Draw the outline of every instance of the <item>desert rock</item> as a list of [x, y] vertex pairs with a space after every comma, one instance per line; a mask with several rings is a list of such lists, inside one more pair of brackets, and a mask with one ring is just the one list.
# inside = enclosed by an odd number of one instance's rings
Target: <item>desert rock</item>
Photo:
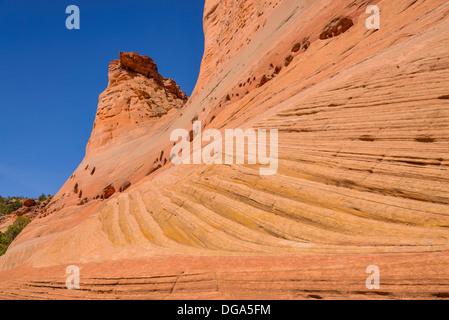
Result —
[[[81, 267], [90, 298], [177, 298], [298, 299], [351, 298], [424, 299], [447, 298], [449, 261], [449, 111], [447, 99], [449, 84], [449, 6], [446, 0], [351, 1], [235, 0], [206, 0], [204, 14], [205, 50], [197, 85], [188, 101], [174, 83], [159, 76], [153, 61], [136, 54], [123, 54], [109, 65], [109, 87], [101, 94], [94, 126], [84, 160], [47, 207], [46, 213], [35, 219], [13, 243], [0, 261], [0, 295], [5, 298], [85, 298], [85, 292], [70, 292], [64, 289], [65, 266], [74, 263]], [[275, 176], [260, 176], [258, 165], [218, 165], [172, 166], [169, 157], [171, 148], [170, 133], [179, 128], [190, 130], [195, 117], [207, 128], [279, 129], [279, 169]], [[382, 275], [381, 291], [371, 292], [365, 287], [366, 267], [378, 264]], [[367, 5], [380, 5], [383, 21], [380, 30], [368, 30], [365, 26]], [[129, 183], [129, 188], [105, 198], [104, 187], [112, 185], [118, 188]], [[89, 201], [80, 206], [79, 191]], [[39, 292], [32, 286], [37, 279], [40, 283]]]

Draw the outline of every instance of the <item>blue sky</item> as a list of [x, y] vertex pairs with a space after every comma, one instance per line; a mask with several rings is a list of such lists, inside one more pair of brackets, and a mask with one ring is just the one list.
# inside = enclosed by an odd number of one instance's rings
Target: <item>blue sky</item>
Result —
[[[87, 142], [93, 126], [99, 95], [107, 86], [108, 62], [118, 58], [119, 51], [132, 51], [152, 57], [163, 76], [173, 78], [189, 96], [196, 82], [204, 47], [202, 20], [204, 0], [129, 0], [125, 1], [103, 0], [78, 0], [68, 1], [42, 0], [36, 1], [0, 0], [0, 171], [0, 195], [5, 196], [19, 195], [36, 197], [43, 193], [55, 194], [83, 159]], [[64, 13], [67, 6], [73, 4], [80, 8], [81, 30], [67, 30], [65, 24], [68, 14]]]

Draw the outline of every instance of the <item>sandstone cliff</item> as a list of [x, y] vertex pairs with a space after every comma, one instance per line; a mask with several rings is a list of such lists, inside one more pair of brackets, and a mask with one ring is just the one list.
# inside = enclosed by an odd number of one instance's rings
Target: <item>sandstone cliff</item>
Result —
[[[37, 219], [17, 238], [0, 262], [0, 290], [2, 297], [41, 297], [214, 298], [448, 298], [449, 228], [449, 107], [449, 2], [442, 0], [355, 1], [232, 0], [206, 0], [204, 16], [205, 50], [197, 85], [189, 100], [174, 82], [161, 77], [152, 59], [128, 52], [110, 64], [108, 89], [101, 95], [93, 131], [83, 162], [54, 198], [46, 214]], [[171, 146], [170, 133], [179, 127], [190, 130], [194, 119], [200, 119], [206, 128], [279, 128], [279, 171], [275, 176], [260, 176], [255, 165], [173, 166], [169, 157]], [[84, 293], [64, 290], [65, 266], [72, 263], [82, 267]], [[369, 291], [365, 288], [366, 266], [378, 264], [382, 273], [382, 291]], [[381, 7], [381, 30], [368, 30], [365, 25], [367, 5]]]

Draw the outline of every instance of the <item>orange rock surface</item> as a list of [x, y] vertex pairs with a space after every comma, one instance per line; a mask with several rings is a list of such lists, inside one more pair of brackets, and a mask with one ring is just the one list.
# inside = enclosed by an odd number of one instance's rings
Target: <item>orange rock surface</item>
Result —
[[[0, 298], [153, 298], [160, 299], [211, 298], [246, 299], [449, 298], [449, 32], [449, 2], [442, 0], [353, 1], [301, 0], [206, 0], [204, 15], [205, 50], [197, 85], [189, 100], [173, 81], [160, 76], [152, 59], [133, 53], [123, 53], [109, 67], [109, 86], [100, 96], [98, 111], [85, 159], [51, 202], [46, 211], [23, 231], [0, 260]], [[257, 165], [205, 165], [173, 166], [170, 161], [170, 133], [177, 128], [192, 129], [192, 120], [201, 120], [206, 129], [250, 128], [279, 129], [279, 169], [277, 175], [261, 176]], [[65, 266], [74, 264], [81, 268], [81, 291], [65, 289]], [[381, 29], [369, 31], [365, 26], [368, 5], [378, 5], [381, 11]], [[368, 265], [378, 265], [381, 273], [381, 289], [369, 291], [365, 285]]]

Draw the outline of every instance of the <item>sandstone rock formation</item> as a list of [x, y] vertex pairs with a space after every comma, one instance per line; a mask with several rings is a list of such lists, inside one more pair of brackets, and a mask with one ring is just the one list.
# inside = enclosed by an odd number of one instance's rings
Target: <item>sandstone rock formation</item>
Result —
[[[448, 298], [449, 236], [449, 104], [449, 2], [442, 0], [335, 0], [298, 1], [290, 0], [206, 0], [204, 16], [205, 50], [197, 85], [189, 100], [174, 83], [161, 77], [152, 59], [132, 53], [123, 53], [109, 67], [109, 86], [100, 97], [98, 111], [85, 159], [51, 202], [46, 213], [36, 220], [16, 239], [0, 262], [0, 296], [4, 298], [303, 298]], [[200, 120], [206, 128], [279, 129], [279, 170], [275, 176], [260, 176], [258, 165], [212, 165], [172, 166], [169, 157], [171, 148], [170, 133], [180, 127], [191, 131], [194, 118]], [[65, 290], [65, 267], [71, 263], [82, 267], [82, 291]], [[365, 28], [367, 5], [379, 5], [382, 14], [380, 31]], [[381, 271], [381, 290], [366, 289], [366, 266], [377, 265]]]
[[37, 202], [33, 199], [25, 199], [23, 202], [23, 206], [19, 209], [13, 212], [9, 215], [4, 217], [0, 224], [0, 231], [5, 232], [9, 226], [13, 224], [16, 221], [17, 217], [23, 217], [28, 218], [32, 220], [37, 217], [41, 215], [45, 215], [47, 207], [53, 197], [49, 196], [46, 200], [41, 202]]
[[23, 206], [26, 207], [32, 207], [36, 205], [36, 204], [35, 200], [31, 199], [25, 199], [23, 203]]

